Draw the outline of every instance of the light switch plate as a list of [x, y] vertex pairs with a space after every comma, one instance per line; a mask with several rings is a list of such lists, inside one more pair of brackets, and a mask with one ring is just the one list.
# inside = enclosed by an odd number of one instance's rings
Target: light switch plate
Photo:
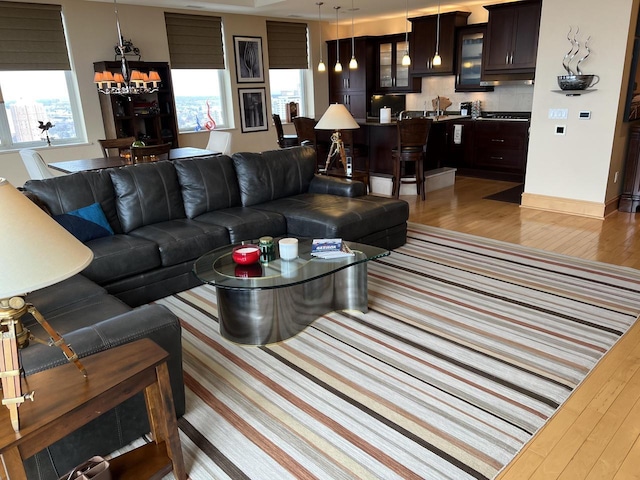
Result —
[[549, 109], [549, 113], [548, 118], [551, 119], [567, 119], [568, 117], [568, 109]]

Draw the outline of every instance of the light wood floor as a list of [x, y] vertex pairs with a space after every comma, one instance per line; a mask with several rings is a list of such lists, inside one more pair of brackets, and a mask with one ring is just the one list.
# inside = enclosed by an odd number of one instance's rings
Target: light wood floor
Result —
[[[640, 479], [640, 322], [637, 323], [604, 358], [555, 415], [497, 478], [501, 480], [549, 479]], [[517, 184], [462, 177], [457, 177], [454, 186], [428, 193], [425, 203], [413, 196], [401, 197], [410, 202], [410, 221], [486, 237], [582, 258], [640, 269], [640, 215], [617, 212], [602, 220], [524, 209], [515, 204], [482, 199]]]

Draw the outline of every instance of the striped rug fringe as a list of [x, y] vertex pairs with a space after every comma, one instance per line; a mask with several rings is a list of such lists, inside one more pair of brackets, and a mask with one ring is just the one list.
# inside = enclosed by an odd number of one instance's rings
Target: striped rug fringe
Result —
[[492, 479], [552, 415], [602, 357], [637, 319], [640, 312], [640, 271], [597, 263], [410, 223], [408, 243], [369, 266], [369, 313], [342, 311], [322, 316], [294, 339], [262, 347], [239, 346], [219, 337], [215, 288], [206, 285], [157, 301], [171, 309], [182, 320], [187, 413], [179, 422], [186, 464], [192, 479], [419, 479]]

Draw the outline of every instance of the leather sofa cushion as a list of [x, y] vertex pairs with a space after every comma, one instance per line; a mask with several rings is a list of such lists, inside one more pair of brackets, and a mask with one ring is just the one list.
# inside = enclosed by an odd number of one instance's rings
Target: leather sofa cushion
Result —
[[100, 171], [93, 171], [81, 172], [69, 175], [40, 180], [29, 180], [24, 184], [25, 189], [37, 196], [39, 200], [45, 203], [52, 215], [59, 215], [88, 206], [94, 203], [99, 203], [111, 227], [115, 233], [123, 233], [118, 217], [115, 204], [115, 194], [109, 173], [105, 170]]
[[103, 285], [118, 279], [127, 277], [161, 267], [161, 262], [157, 244], [155, 242], [130, 235], [124, 235], [120, 234], [91, 240], [86, 245], [94, 252], [94, 259], [86, 269], [82, 271], [83, 275], [97, 283]]
[[206, 212], [232, 207], [241, 206], [240, 194], [232, 159], [224, 154], [219, 156], [201, 157], [178, 160], [174, 162], [179, 182], [182, 188], [182, 195], [185, 211], [188, 218], [194, 218]]
[[236, 207], [208, 212], [196, 217], [195, 221], [222, 226], [228, 230], [231, 243], [237, 243], [244, 240], [256, 240], [260, 237], [266, 235], [274, 237], [286, 235], [287, 227], [285, 218], [279, 213], [256, 209], [252, 207]]
[[178, 264], [190, 260], [194, 260], [211, 250], [229, 244], [229, 236], [227, 231], [224, 227], [198, 222], [188, 219], [177, 219], [144, 226], [129, 232], [132, 236], [155, 242], [158, 246], [161, 262], [164, 267]]
[[171, 161], [159, 161], [151, 163], [116, 169], [109, 169], [116, 197], [116, 208], [124, 234], [143, 226], [180, 218], [185, 218], [182, 196], [175, 169]]
[[307, 192], [316, 170], [316, 154], [314, 149], [309, 147], [297, 147], [288, 149], [258, 153], [236, 152], [232, 157], [238, 181], [243, 206], [247, 207], [282, 198]]
[[341, 238], [352, 241], [365, 237], [375, 232], [406, 223], [409, 215], [409, 208], [407, 202], [382, 197], [368, 196], [354, 198], [321, 194], [308, 193], [280, 199], [254, 207], [267, 210], [280, 212], [287, 219], [287, 235], [316, 238]]

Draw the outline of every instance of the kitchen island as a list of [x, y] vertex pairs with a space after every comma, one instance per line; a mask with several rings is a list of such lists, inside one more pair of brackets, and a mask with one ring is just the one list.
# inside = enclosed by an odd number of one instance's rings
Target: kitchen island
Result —
[[[456, 114], [436, 116], [430, 116], [434, 121], [429, 135], [425, 165], [425, 172], [446, 167], [457, 168], [458, 174], [510, 181], [523, 181], [525, 173], [529, 126], [528, 113], [511, 114], [490, 112], [477, 119]], [[361, 128], [353, 131], [354, 144], [360, 147], [355, 150], [361, 154], [353, 159], [354, 170], [364, 170], [368, 159], [369, 171], [372, 175], [391, 176], [393, 171], [391, 156], [391, 149], [397, 147], [397, 132], [395, 119], [390, 123], [380, 123], [378, 119], [356, 119]], [[319, 140], [329, 141], [331, 132], [318, 131]]]

